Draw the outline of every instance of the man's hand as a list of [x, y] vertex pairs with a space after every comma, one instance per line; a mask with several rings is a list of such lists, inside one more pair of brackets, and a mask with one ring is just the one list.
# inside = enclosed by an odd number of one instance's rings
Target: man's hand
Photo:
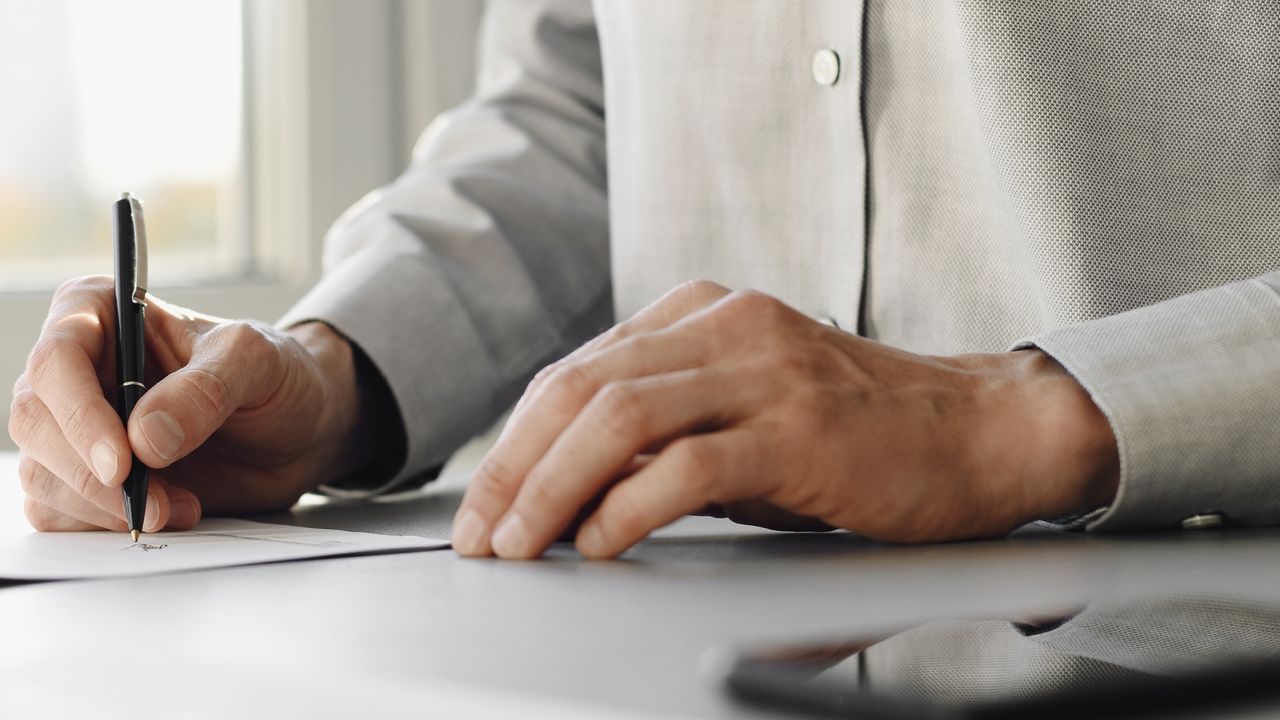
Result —
[[576, 546], [587, 557], [612, 557], [677, 518], [719, 504], [735, 519], [811, 518], [876, 539], [913, 542], [1002, 535], [1030, 520], [1092, 509], [1112, 501], [1118, 477], [1117, 450], [1109, 424], [1081, 387], [1051, 358], [1039, 351], [948, 357], [921, 356], [881, 345], [815, 322], [765, 294], [729, 291], [710, 282], [684, 285], [540, 373], [531, 383], [500, 438], [480, 466], [455, 519], [453, 544], [461, 554], [525, 558], [537, 557], [594, 501], [599, 503], [577, 531]]
[[39, 530], [125, 529], [120, 487], [129, 470], [132, 452], [152, 469], [144, 531], [193, 527], [203, 513], [249, 512], [286, 508], [304, 493], [360, 461], [348, 442], [359, 416], [351, 346], [321, 323], [303, 325], [285, 333], [259, 323], [227, 320], [195, 314], [149, 297], [146, 318], [147, 390], [125, 428], [108, 398], [115, 397], [113, 280], [106, 276], [71, 280], [56, 292], [44, 329], [14, 390], [9, 431], [22, 453], [20, 469], [28, 520]]

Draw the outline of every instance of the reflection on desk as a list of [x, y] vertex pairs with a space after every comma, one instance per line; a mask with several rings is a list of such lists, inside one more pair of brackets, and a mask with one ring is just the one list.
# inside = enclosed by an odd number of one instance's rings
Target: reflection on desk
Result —
[[939, 619], [889, 635], [756, 649], [732, 657], [724, 680], [731, 691], [746, 700], [785, 707], [805, 707], [834, 716], [997, 718], [1048, 718], [1160, 716], [1249, 704], [1280, 711], [1280, 601], [1243, 600], [1215, 593], [1102, 599], [1064, 614], [1046, 612], [1016, 619]]

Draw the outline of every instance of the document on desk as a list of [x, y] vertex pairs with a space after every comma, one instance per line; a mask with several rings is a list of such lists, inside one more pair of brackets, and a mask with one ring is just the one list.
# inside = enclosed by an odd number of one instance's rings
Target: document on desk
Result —
[[411, 536], [397, 536], [288, 526], [232, 519], [204, 519], [193, 531], [145, 533], [136, 544], [125, 532], [50, 532], [0, 537], [0, 580], [46, 580], [132, 576], [325, 557], [439, 549], [449, 546], [447, 541]]

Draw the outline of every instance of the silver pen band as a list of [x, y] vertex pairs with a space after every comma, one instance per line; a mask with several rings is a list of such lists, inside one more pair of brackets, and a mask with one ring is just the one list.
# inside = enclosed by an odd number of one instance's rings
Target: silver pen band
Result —
[[120, 387], [122, 388], [130, 386], [135, 386], [141, 388], [145, 390], [146, 386], [142, 382], [136, 381], [127, 381], [122, 383]]

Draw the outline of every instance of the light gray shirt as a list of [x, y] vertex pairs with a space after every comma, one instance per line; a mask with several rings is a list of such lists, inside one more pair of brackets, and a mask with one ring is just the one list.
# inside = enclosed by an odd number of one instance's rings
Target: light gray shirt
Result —
[[924, 353], [996, 352], [1034, 344], [1053, 356], [1083, 384], [1110, 421], [1120, 447], [1120, 492], [1092, 529], [1174, 526], [1188, 516], [1216, 511], [1241, 524], [1280, 520], [1280, 348], [1280, 17], [1274, 3], [921, 1], [733, 0], [495, 0], [484, 27], [477, 95], [427, 129], [404, 176], [353, 207], [328, 235], [325, 278], [281, 322], [323, 319], [359, 345], [386, 379], [405, 425], [409, 452], [394, 485], [438, 463], [498, 416], [536, 369], [685, 280], [699, 278], [769, 292], [805, 313], [886, 343]]

